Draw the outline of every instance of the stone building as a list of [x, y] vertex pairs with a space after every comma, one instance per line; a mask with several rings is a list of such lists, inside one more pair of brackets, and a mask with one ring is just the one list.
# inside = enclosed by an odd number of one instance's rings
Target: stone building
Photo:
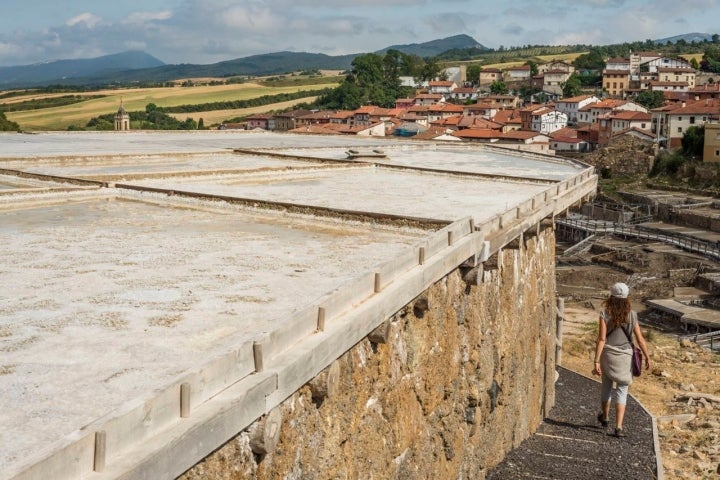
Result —
[[114, 131], [130, 131], [130, 118], [129, 113], [125, 110], [121, 100], [121, 104], [117, 112], [114, 117]]

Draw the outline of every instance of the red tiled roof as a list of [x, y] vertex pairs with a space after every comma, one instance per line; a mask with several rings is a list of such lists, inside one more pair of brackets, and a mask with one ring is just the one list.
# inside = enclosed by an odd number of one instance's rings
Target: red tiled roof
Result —
[[691, 94], [692, 93], [703, 93], [707, 92], [714, 93], [720, 93], [720, 83], [707, 83], [702, 85], [697, 85], [689, 90]]
[[552, 141], [557, 142], [563, 143], [576, 144], [584, 142], [586, 142], [585, 140], [577, 138], [578, 137], [570, 137], [557, 135], [553, 135], [552, 137], [551, 135]]
[[603, 70], [603, 75], [625, 75], [629, 76], [631, 72], [629, 71], [631, 70], [611, 70], [605, 69], [607, 70]]
[[614, 112], [611, 116], [611, 118], [615, 119], [633, 121], [650, 121], [653, 116], [649, 113], [640, 112], [634, 111], [620, 111]]
[[669, 114], [674, 115], [685, 115], [690, 114], [703, 115], [703, 114], [719, 116], [720, 114], [720, 99], [708, 99], [696, 101], [671, 111]]
[[580, 96], [571, 97], [566, 99], [558, 100], [557, 103], [578, 103], [593, 97], [593, 95], [578, 95]]
[[548, 135], [552, 138], [560, 137], [571, 138], [577, 138], [577, 130], [569, 127], [565, 127], [557, 130]]

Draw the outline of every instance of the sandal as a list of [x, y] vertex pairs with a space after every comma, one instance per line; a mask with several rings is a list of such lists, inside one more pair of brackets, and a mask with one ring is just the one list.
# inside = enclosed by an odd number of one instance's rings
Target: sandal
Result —
[[599, 412], [597, 416], [597, 420], [601, 425], [603, 428], [607, 428], [609, 424], [609, 423], [608, 419], [605, 418], [603, 412]]
[[614, 430], [613, 436], [620, 438], [626, 437], [626, 435], [623, 430], [622, 428], [617, 428], [617, 426]]

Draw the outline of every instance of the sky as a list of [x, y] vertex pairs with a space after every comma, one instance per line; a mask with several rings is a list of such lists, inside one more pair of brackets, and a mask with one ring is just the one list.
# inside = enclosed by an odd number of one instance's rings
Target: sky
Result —
[[207, 64], [259, 54], [283, 51], [322, 53], [330, 55], [371, 52], [393, 45], [419, 43], [461, 34], [469, 35], [482, 45], [492, 48], [528, 45], [607, 44], [663, 38], [694, 32], [714, 34], [720, 32], [720, 0], [434, 0], [13, 0], [0, 0], [0, 66], [24, 65], [52, 60], [90, 58], [132, 50], [142, 50], [169, 64], [189, 63]]

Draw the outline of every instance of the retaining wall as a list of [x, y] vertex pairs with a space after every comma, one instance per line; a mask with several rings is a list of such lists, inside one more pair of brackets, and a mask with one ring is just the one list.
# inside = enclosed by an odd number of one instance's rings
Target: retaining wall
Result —
[[486, 262], [477, 276], [470, 267], [454, 269], [391, 317], [386, 330], [364, 338], [337, 360], [334, 381], [337, 387], [328, 394], [318, 396], [312, 381], [300, 388], [278, 406], [278, 446], [265, 455], [253, 454], [253, 430], [246, 430], [180, 477], [184, 480], [247, 478], [261, 479], [394, 478], [412, 479], [443, 478], [484, 478], [486, 470], [501, 461], [507, 452], [533, 433], [554, 401], [555, 362], [554, 239], [552, 228], [523, 239], [515, 248], [505, 248]]

